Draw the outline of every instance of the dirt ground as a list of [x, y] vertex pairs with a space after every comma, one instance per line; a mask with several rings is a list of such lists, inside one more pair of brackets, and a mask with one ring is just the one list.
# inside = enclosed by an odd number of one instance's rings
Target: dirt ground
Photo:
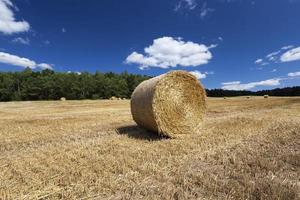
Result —
[[207, 114], [200, 131], [178, 139], [161, 138], [136, 126], [131, 117], [129, 100], [107, 101], [103, 100], [85, 101], [14, 102], [0, 103], [0, 199], [150, 199], [289, 199], [300, 199], [300, 98], [275, 98], [252, 97], [248, 99], [240, 97], [237, 98], [209, 98]]

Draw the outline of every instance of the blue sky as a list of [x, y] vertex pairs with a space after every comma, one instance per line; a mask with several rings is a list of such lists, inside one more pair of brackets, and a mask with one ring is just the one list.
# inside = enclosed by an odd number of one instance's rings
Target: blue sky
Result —
[[91, 72], [98, 70], [104, 72], [110, 71], [119, 72], [126, 70], [131, 73], [145, 74], [154, 76], [173, 70], [181, 69], [189, 71], [196, 75], [207, 88], [241, 89], [254, 90], [300, 85], [300, 0], [128, 0], [0, 0], [0, 71], [12, 71], [23, 70], [26, 65], [36, 70], [51, 68], [56, 71]]

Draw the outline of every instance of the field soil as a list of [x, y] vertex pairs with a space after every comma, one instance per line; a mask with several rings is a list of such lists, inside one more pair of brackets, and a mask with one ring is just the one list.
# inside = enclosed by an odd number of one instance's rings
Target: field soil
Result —
[[300, 98], [287, 98], [240, 97], [236, 98], [208, 98], [208, 107], [205, 119], [199, 132], [186, 135], [179, 139], [162, 138], [137, 126], [132, 119], [129, 100], [115, 101], [101, 100], [69, 101], [18, 102], [0, 103], [0, 199], [143, 199], [278, 199], [300, 199]]

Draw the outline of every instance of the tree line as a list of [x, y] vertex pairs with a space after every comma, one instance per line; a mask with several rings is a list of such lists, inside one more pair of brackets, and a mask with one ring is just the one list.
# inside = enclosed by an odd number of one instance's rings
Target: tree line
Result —
[[277, 88], [270, 90], [250, 91], [243, 90], [239, 91], [233, 90], [228, 90], [218, 89], [206, 90], [207, 94], [207, 96], [214, 97], [226, 97], [245, 96], [261, 96], [265, 95], [274, 96], [300, 96], [300, 86], [294, 86], [296, 87]]
[[125, 72], [118, 74], [112, 72], [104, 73], [99, 72], [93, 73], [84, 72], [82, 73], [75, 73], [55, 72], [48, 69], [41, 71], [33, 71], [29, 68], [27, 68], [23, 71], [19, 72], [0, 72], [0, 101], [9, 101], [32, 100], [57, 100], [63, 97], [70, 100], [85, 99], [106, 99], [114, 96], [122, 98], [129, 98], [137, 85], [143, 81], [150, 78], [149, 76], [130, 74]]
[[[82, 72], [84, 73], [75, 73], [55, 72], [48, 69], [41, 71], [33, 71], [29, 68], [27, 68], [23, 71], [19, 72], [0, 72], [0, 101], [10, 101], [33, 100], [58, 100], [62, 97], [72, 100], [83, 99], [107, 99], [113, 96], [124, 98], [129, 98], [137, 85], [143, 81], [151, 78], [150, 76], [131, 74], [124, 72], [119, 74], [111, 72], [105, 73], [98, 72], [94, 73]], [[260, 91], [255, 92], [249, 91], [232, 91], [217, 89], [207, 90], [207, 95], [213, 97], [226, 97], [249, 95], [260, 95], [281, 96], [300, 96], [300, 87], [294, 87], [290, 88], [286, 88]]]

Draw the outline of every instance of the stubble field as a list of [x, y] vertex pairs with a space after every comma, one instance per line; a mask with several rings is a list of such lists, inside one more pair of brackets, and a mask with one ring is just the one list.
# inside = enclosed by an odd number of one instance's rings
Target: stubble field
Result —
[[179, 139], [160, 138], [137, 127], [130, 116], [130, 101], [78, 101], [20, 102], [0, 103], [0, 199], [300, 199], [300, 98], [271, 98], [253, 97], [249, 99], [239, 97], [223, 99], [208, 98], [208, 108], [205, 120], [200, 131], [194, 134], [189, 134]]

